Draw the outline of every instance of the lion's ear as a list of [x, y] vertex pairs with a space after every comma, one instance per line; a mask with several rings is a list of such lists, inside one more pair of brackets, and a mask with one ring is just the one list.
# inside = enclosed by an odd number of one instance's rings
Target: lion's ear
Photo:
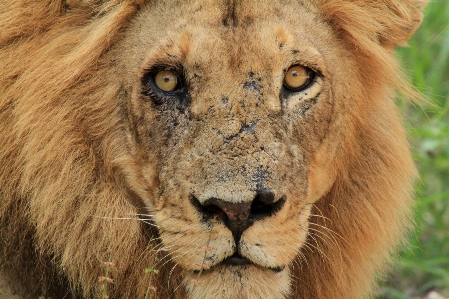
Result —
[[398, 45], [403, 45], [416, 30], [419, 26], [423, 18], [422, 11], [428, 0], [371, 0], [367, 1], [363, 0], [319, 0], [320, 5], [324, 8], [324, 18], [342, 33], [353, 40], [357, 44], [363, 43], [367, 39], [374, 41], [386, 48], [391, 49]]

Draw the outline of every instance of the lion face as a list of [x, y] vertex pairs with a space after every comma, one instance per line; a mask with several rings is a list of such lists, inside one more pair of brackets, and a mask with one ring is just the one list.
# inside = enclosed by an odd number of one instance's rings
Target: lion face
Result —
[[[289, 267], [306, 240], [311, 206], [331, 187], [333, 176], [325, 168], [332, 160], [332, 151], [328, 151], [324, 161], [321, 153], [329, 139], [338, 144], [338, 137], [328, 136], [329, 128], [335, 120], [335, 103], [329, 78], [336, 72], [331, 63], [339, 54], [318, 40], [328, 40], [326, 28], [317, 30], [315, 15], [297, 3], [293, 9], [298, 12], [293, 15], [279, 3], [272, 8], [252, 6], [250, 11], [222, 15], [219, 5], [211, 3], [181, 6], [174, 15], [169, 7], [151, 7], [142, 11], [128, 30], [127, 36], [118, 47], [122, 57], [133, 57], [134, 64], [122, 65], [125, 83], [130, 124], [129, 144], [134, 150], [135, 166], [129, 183], [140, 196], [158, 228], [164, 246], [176, 264], [185, 270], [186, 281], [196, 278], [201, 270], [200, 280], [207, 286], [208, 292], [215, 287], [217, 292], [238, 281], [240, 286], [225, 298], [234, 298], [249, 286], [257, 284], [260, 294], [254, 297], [282, 298], [289, 290]], [[265, 19], [253, 18], [259, 10], [270, 12]], [[198, 295], [202, 288], [195, 288], [190, 284]], [[153, 24], [159, 24], [157, 31]]]

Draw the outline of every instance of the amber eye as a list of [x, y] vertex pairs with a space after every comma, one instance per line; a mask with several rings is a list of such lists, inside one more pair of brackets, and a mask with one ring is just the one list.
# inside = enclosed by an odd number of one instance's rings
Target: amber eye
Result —
[[290, 67], [286, 73], [284, 77], [284, 85], [287, 89], [298, 90], [304, 88], [310, 83], [313, 78], [313, 73], [309, 68], [299, 65], [295, 65], [291, 67]]
[[179, 82], [178, 76], [175, 72], [168, 70], [163, 70], [158, 72], [157, 72], [154, 78], [154, 81], [157, 87], [161, 90], [165, 92], [170, 92], [175, 90], [178, 85], [178, 80]]

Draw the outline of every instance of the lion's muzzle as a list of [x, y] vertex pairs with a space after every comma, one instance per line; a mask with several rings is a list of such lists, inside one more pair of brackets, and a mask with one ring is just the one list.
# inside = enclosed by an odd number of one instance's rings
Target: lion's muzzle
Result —
[[239, 243], [242, 233], [256, 221], [269, 217], [273, 215], [282, 208], [285, 202], [285, 198], [283, 197], [276, 201], [274, 193], [268, 189], [261, 189], [256, 192], [256, 196], [250, 201], [237, 203], [218, 198], [209, 198], [202, 204], [195, 196], [191, 196], [190, 200], [192, 204], [203, 216], [204, 220], [214, 219], [217, 221], [223, 222], [232, 233], [237, 248], [234, 255], [225, 260], [225, 263], [233, 265], [239, 265], [251, 263], [248, 259], [241, 256], [239, 250]]

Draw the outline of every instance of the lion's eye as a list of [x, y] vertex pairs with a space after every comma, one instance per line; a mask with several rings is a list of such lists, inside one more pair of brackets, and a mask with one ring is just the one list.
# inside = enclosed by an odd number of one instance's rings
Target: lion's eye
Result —
[[163, 104], [167, 104], [165, 108], [170, 107], [175, 107], [182, 111], [186, 109], [190, 103], [190, 99], [188, 94], [187, 83], [183, 75], [185, 72], [181, 65], [171, 66], [159, 65], [152, 68], [147, 69], [141, 78], [142, 90], [143, 99], [150, 99], [157, 107]]
[[174, 72], [170, 70], [164, 70], [157, 72], [155, 76], [154, 77], [154, 81], [157, 87], [161, 90], [165, 92], [170, 92], [175, 90], [178, 85], [179, 81], [179, 79], [178, 75]]
[[313, 79], [313, 75], [314, 73], [308, 68], [301, 65], [294, 65], [288, 69], [284, 77], [284, 87], [290, 90], [300, 90], [306, 88], [310, 83]]

